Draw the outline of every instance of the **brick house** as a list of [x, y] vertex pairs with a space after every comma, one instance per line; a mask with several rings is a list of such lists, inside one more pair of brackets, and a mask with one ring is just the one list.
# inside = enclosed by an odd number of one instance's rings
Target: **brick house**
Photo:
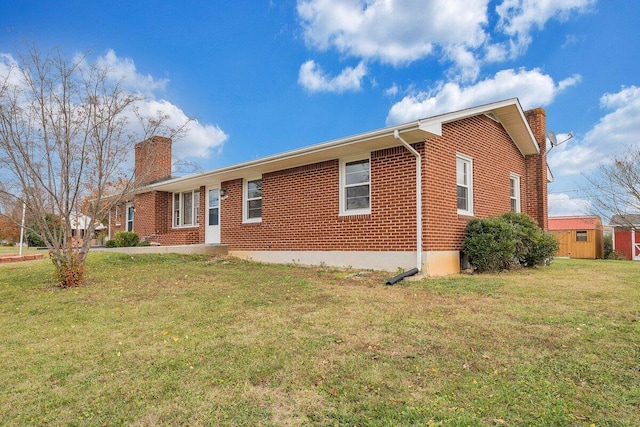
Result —
[[137, 145], [136, 152], [136, 172], [146, 185], [126, 203], [113, 210], [110, 219], [110, 235], [125, 229], [136, 231], [141, 237], [162, 245], [225, 244], [232, 255], [268, 262], [320, 264], [389, 270], [417, 267], [430, 276], [460, 272], [462, 243], [466, 224], [471, 218], [494, 216], [509, 211], [520, 211], [532, 216], [543, 229], [547, 229], [547, 167], [545, 153], [546, 116], [543, 108], [523, 111], [517, 98], [502, 101], [385, 128], [186, 177], [171, 178], [171, 141], [165, 138], [153, 138]]
[[613, 228], [613, 248], [623, 259], [640, 261], [640, 214], [631, 214], [621, 215], [617, 214], [612, 216], [610, 224]]

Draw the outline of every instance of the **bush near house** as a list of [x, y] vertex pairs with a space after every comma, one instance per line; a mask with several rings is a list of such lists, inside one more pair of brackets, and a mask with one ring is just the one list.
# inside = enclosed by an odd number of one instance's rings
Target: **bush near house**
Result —
[[105, 246], [109, 248], [118, 247], [131, 247], [138, 246], [140, 242], [138, 234], [134, 232], [121, 231], [121, 232], [116, 233], [115, 238], [110, 240], [106, 242]]
[[525, 214], [517, 213], [506, 213], [499, 217], [472, 220], [467, 224], [465, 241], [462, 248], [469, 258], [470, 264], [479, 272], [493, 272], [508, 269], [515, 265], [531, 267], [538, 265], [550, 258], [557, 249], [557, 241], [553, 235], [540, 229], [532, 218]]

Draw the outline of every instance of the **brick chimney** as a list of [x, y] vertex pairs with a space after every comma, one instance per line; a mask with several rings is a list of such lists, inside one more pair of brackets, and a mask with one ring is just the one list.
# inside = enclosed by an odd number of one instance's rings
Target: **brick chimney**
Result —
[[526, 156], [525, 160], [526, 166], [526, 195], [527, 199], [525, 212], [534, 219], [543, 230], [548, 230], [548, 212], [547, 171], [546, 146], [546, 111], [542, 108], [536, 108], [524, 112], [531, 129], [540, 149], [540, 153]]
[[171, 159], [172, 153], [172, 139], [159, 136], [154, 136], [135, 145], [135, 177], [137, 185], [145, 185], [171, 178], [171, 169], [172, 163]]

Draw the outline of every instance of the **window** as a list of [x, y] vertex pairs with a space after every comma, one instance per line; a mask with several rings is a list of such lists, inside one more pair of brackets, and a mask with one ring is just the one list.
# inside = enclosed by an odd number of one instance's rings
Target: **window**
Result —
[[511, 211], [517, 213], [521, 212], [520, 193], [520, 177], [515, 174], [510, 174], [510, 195]]
[[196, 226], [199, 224], [199, 214], [200, 192], [197, 190], [190, 191], [173, 194], [173, 224], [174, 228]]
[[370, 159], [343, 162], [341, 166], [341, 189], [340, 193], [341, 202], [340, 204], [341, 214], [345, 215], [354, 214], [366, 214], [370, 213], [371, 202], [370, 181]]
[[215, 226], [219, 225], [219, 211], [220, 193], [219, 189], [210, 189], [209, 192], [208, 220], [208, 226]]
[[135, 210], [133, 204], [129, 203], [126, 206], [126, 231], [131, 232], [133, 231], [134, 218]]
[[255, 179], [253, 180], [246, 180], [244, 184], [244, 204], [243, 208], [244, 212], [244, 222], [261, 222], [262, 216], [262, 179]]
[[120, 209], [120, 205], [116, 205], [115, 208], [115, 225], [117, 226], [121, 225]]
[[473, 216], [473, 179], [472, 158], [459, 154], [456, 157], [457, 202], [458, 214]]
[[587, 231], [576, 231], [576, 242], [586, 242], [588, 241], [587, 236]]

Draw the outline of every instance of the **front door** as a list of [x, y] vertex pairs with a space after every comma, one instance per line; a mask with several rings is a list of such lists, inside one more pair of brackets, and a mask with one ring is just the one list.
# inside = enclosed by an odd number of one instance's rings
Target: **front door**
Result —
[[206, 204], [207, 209], [205, 219], [206, 223], [205, 230], [205, 244], [220, 244], [220, 189], [216, 187], [207, 187]]
[[638, 230], [632, 229], [632, 259], [636, 261], [640, 261], [640, 233]]

